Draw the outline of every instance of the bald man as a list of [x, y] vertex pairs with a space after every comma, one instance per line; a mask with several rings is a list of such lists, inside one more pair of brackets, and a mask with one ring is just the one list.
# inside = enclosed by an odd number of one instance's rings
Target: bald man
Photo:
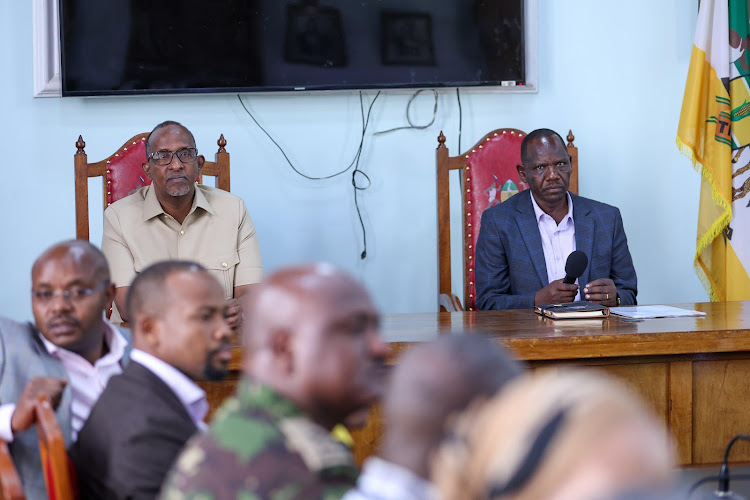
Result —
[[36, 324], [21, 324], [0, 318], [0, 437], [8, 443], [28, 499], [47, 499], [39, 454], [37, 432], [32, 426], [34, 405], [43, 394], [49, 397], [56, 409], [56, 416], [68, 446], [76, 439], [93, 406], [111, 377], [121, 372], [129, 357], [130, 335], [125, 331], [120, 331], [105, 319], [104, 312], [115, 295], [105, 258], [99, 250], [88, 242], [77, 240], [59, 243], [46, 250], [35, 262], [32, 269], [32, 308]]
[[245, 307], [249, 313], [244, 330], [246, 353], [243, 379], [236, 396], [225, 403], [206, 434], [190, 441], [166, 481], [161, 498], [270, 498], [282, 490], [286, 499], [338, 499], [355, 484], [358, 471], [349, 450], [329, 436], [331, 429], [351, 415], [369, 406], [381, 396], [388, 348], [379, 335], [379, 315], [365, 289], [350, 277], [327, 264], [283, 269], [272, 275], [252, 293]]
[[167, 261], [150, 266], [137, 276], [129, 290], [127, 309], [133, 322], [133, 348], [130, 362], [121, 375], [113, 378], [94, 407], [71, 452], [77, 471], [82, 498], [111, 499], [155, 499], [170, 467], [187, 440], [199, 430], [205, 430], [204, 418], [209, 408], [205, 392], [196, 384], [196, 380], [220, 380], [226, 375], [231, 357], [230, 329], [225, 318], [226, 306], [221, 285], [204, 268], [193, 262]]
[[365, 463], [356, 488], [345, 496], [343, 500], [426, 500], [437, 497], [429, 479], [431, 458], [444, 437], [444, 427], [453, 415], [463, 410], [476, 398], [490, 398], [509, 381], [522, 373], [522, 366], [500, 347], [494, 344], [479, 333], [466, 333], [443, 337], [436, 341], [416, 346], [402, 356], [391, 377], [384, 401], [385, 432], [378, 456], [369, 458]]

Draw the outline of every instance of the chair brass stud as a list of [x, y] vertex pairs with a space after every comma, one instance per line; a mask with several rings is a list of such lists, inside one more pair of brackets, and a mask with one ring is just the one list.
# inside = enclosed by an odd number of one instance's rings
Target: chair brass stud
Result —
[[131, 144], [136, 145], [137, 143], [135, 141]]
[[466, 169], [468, 172], [470, 169], [470, 167], [467, 166]]
[[473, 285], [474, 284], [473, 281], [469, 281], [471, 282], [468, 284]]
[[473, 311], [473, 308], [469, 308], [470, 311]]
[[466, 179], [467, 182], [470, 182], [470, 178], [468, 176]]
[[470, 200], [466, 202], [469, 204], [471, 204], [471, 200]]
[[470, 234], [469, 233], [468, 238], [471, 238], [473, 236]]
[[503, 134], [506, 134], [507, 132], [508, 131], [503, 131]]
[[106, 163], [109, 164], [112, 162], [108, 160]]
[[111, 184], [111, 181], [107, 181], [107, 184]]
[[469, 258], [470, 261], [472, 258], [472, 256], [467, 257]]
[[513, 135], [516, 133], [513, 131], [511, 131], [511, 134]]
[[122, 148], [125, 150], [123, 151], [127, 151], [127, 147]]
[[468, 227], [471, 227], [471, 223], [468, 223]]
[[479, 149], [482, 149], [484, 147], [481, 145], [480, 144]]
[[108, 191], [107, 194], [110, 195], [111, 193], [112, 192]]
[[472, 298], [473, 298], [473, 294], [470, 294], [469, 297]]
[[[486, 141], [490, 141], [490, 138], [488, 137], [487, 136]], [[497, 135], [496, 133], [495, 135]]]
[[472, 149], [472, 153], [475, 153], [476, 152], [475, 148], [473, 151]]
[[470, 192], [470, 189], [468, 189], [465, 191]]
[[115, 156], [118, 157], [119, 157], [119, 153], [116, 153]]
[[471, 217], [471, 213], [467, 213], [467, 217]]
[[470, 267], [469, 272], [473, 272], [473, 269], [471, 268]]
[[472, 246], [473, 245], [468, 245], [468, 249], [469, 247], [471, 250]]
[[110, 174], [111, 172], [108, 168], [106, 172], [108, 174]]
[[493, 136], [498, 136], [498, 134], [496, 133], [494, 133]]

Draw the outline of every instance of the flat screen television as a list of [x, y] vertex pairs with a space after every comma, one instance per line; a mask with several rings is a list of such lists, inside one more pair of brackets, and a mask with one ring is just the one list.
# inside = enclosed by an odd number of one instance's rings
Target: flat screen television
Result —
[[419, 88], [523, 85], [525, 81], [524, 0], [86, 0], [60, 0], [61, 73], [63, 96], [225, 92], [270, 92], [306, 90]]

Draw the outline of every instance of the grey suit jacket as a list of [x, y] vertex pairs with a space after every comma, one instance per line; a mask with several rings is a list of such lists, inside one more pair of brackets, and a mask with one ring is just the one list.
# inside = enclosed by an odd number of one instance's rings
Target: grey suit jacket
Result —
[[[19, 323], [0, 317], [0, 404], [16, 403], [28, 382], [35, 377], [52, 377], [69, 380], [68, 374], [61, 361], [50, 355], [39, 337], [39, 333], [35, 326], [30, 323]], [[36, 426], [32, 426], [29, 430], [15, 435], [13, 441], [9, 446], [16, 467], [22, 482], [27, 500], [48, 499], [41, 466]], [[64, 390], [60, 404], [56, 410], [56, 417], [64, 435], [66, 446], [71, 445], [71, 413], [72, 391], [69, 383]], [[128, 343], [122, 363], [127, 364], [133, 339], [128, 331], [121, 330]]]
[[[532, 203], [530, 190], [525, 190], [502, 203], [488, 209], [483, 213], [476, 251], [475, 274], [478, 308], [483, 310], [494, 309], [513, 309], [534, 308], [534, 294], [549, 283], [541, 238]], [[620, 213], [616, 207], [572, 194], [576, 249], [584, 252], [589, 259], [587, 267], [578, 281], [580, 287], [600, 277], [613, 279], [623, 306], [636, 304], [637, 280], [626, 238]]]

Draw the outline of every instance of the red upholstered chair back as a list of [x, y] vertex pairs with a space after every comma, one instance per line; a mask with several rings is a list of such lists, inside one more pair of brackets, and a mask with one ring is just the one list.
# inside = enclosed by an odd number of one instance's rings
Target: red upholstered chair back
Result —
[[77, 481], [74, 468], [66, 450], [63, 435], [49, 400], [46, 396], [42, 396], [35, 406], [35, 414], [39, 443], [41, 461], [49, 500], [73, 500], [78, 498]]
[[[520, 181], [516, 166], [521, 163], [520, 152], [522, 141], [526, 134], [519, 129], [497, 129], [484, 136], [475, 146], [459, 156], [450, 157], [443, 133], [438, 137], [437, 161], [438, 179], [438, 201], [439, 305], [448, 310], [461, 310], [461, 301], [451, 292], [450, 222], [449, 171], [459, 170], [462, 189], [464, 278], [464, 306], [466, 310], [475, 310], [475, 281], [474, 260], [482, 213], [488, 208], [501, 203], [515, 194], [529, 187]], [[570, 190], [576, 193], [578, 189], [577, 149], [573, 144], [574, 138], [571, 131], [568, 135], [568, 150], [572, 157], [573, 171], [571, 175]]]
[[8, 448], [5, 442], [0, 440], [0, 500], [21, 500], [25, 499], [25, 495], [23, 491], [22, 485]]
[[[94, 163], [88, 163], [83, 138], [79, 136], [76, 146], [77, 150], [74, 157], [76, 212], [76, 238], [89, 240], [88, 179], [92, 177], [103, 177], [104, 208], [132, 193], [141, 186], [149, 185], [151, 181], [145, 175], [142, 169], [142, 163], [146, 160], [145, 143], [148, 133], [141, 133], [131, 138], [114, 153], [105, 159]], [[222, 134], [217, 142], [219, 149], [216, 155], [216, 161], [206, 161], [197, 182], [202, 182], [202, 175], [216, 176], [216, 188], [230, 191], [229, 155], [225, 148], [227, 143]]]

